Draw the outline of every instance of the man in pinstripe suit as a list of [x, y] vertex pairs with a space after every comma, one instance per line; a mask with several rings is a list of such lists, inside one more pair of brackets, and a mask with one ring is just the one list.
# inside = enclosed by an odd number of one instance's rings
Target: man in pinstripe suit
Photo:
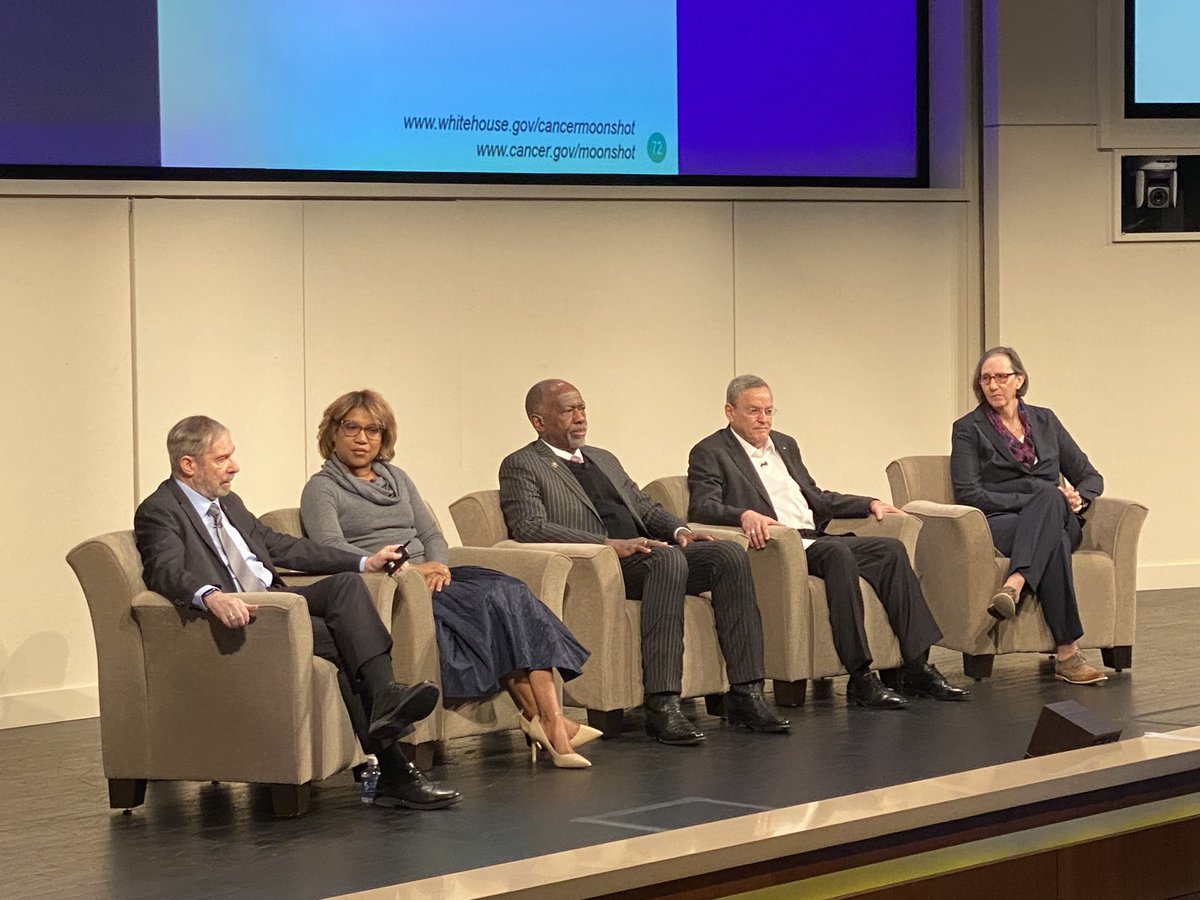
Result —
[[718, 635], [732, 689], [724, 702], [727, 721], [754, 731], [782, 733], [791, 725], [772, 711], [762, 695], [763, 663], [762, 628], [746, 553], [739, 545], [690, 530], [637, 487], [611, 452], [585, 445], [587, 428], [586, 407], [577, 388], [561, 380], [546, 380], [532, 386], [526, 397], [526, 411], [539, 439], [503, 459], [499, 474], [502, 511], [511, 537], [522, 542], [606, 543], [613, 548], [620, 560], [628, 598], [642, 601], [641, 634], [647, 733], [664, 744], [696, 745], [705, 737], [682, 713], [680, 702], [683, 648], [683, 608], [685, 595], [711, 591]]

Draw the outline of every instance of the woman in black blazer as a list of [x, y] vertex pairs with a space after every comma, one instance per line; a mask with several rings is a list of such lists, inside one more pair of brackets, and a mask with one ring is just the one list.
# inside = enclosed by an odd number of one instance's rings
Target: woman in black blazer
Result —
[[1028, 376], [1017, 353], [1009, 347], [996, 347], [985, 352], [975, 368], [974, 391], [980, 406], [954, 423], [950, 473], [956, 502], [980, 508], [986, 515], [996, 549], [1011, 559], [1007, 579], [992, 599], [988, 612], [997, 619], [1012, 619], [1025, 593], [1036, 592], [1056, 646], [1055, 678], [1074, 684], [1092, 684], [1107, 677], [1085, 662], [1077, 642], [1083, 634], [1073, 583], [1071, 557], [1082, 538], [1082, 512], [1103, 490], [1103, 479], [1051, 410], [1027, 405], [1022, 400], [1028, 390]]

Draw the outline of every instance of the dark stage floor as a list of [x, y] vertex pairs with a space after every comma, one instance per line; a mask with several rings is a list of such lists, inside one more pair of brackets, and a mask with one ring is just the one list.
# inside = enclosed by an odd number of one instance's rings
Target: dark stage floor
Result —
[[[0, 731], [0, 894], [6, 897], [323, 897], [559, 851], [1011, 761], [1022, 757], [1041, 705], [1071, 698], [1122, 723], [1125, 737], [1200, 725], [1200, 663], [1192, 643], [1200, 590], [1142, 592], [1133, 668], [1095, 687], [1073, 687], [1054, 681], [1045, 657], [1021, 655], [997, 658], [993, 679], [973, 686], [973, 702], [962, 704], [917, 701], [901, 712], [847, 709], [842, 678], [833, 681], [833, 693], [792, 711], [793, 734], [760, 736], [729, 730], [697, 704], [691, 709], [710, 739], [699, 748], [663, 748], [642, 735], [636, 713], [622, 739], [588, 745], [593, 767], [586, 771], [555, 770], [546, 758], [533, 767], [517, 734], [453, 743], [434, 775], [459, 789], [466, 799], [452, 810], [420, 813], [363, 807], [349, 772], [316, 787], [310, 814], [298, 820], [275, 820], [267, 791], [242, 785], [152, 783], [144, 806], [127, 816], [109, 810], [100, 761], [98, 720]], [[963, 682], [959, 656], [937, 649], [933, 660], [954, 680]]]

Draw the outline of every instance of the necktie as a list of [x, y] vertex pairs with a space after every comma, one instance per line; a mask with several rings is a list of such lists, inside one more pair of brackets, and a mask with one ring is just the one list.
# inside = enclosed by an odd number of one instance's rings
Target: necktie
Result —
[[575, 450], [569, 460], [569, 462], [580, 464], [584, 463], [584, 460], [579, 450]]
[[224, 529], [222, 512], [215, 500], [208, 509], [208, 515], [213, 520], [218, 541], [228, 561], [228, 566], [239, 590], [245, 592], [260, 592], [266, 590], [267, 585], [252, 572], [245, 558]]

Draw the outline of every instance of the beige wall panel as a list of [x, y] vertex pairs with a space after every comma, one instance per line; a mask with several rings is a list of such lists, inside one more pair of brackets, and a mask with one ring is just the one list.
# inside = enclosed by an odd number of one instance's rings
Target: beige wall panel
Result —
[[[1140, 559], [1144, 566], [1192, 572], [1185, 584], [1199, 584], [1200, 564], [1194, 511], [1200, 504], [1200, 483], [1190, 476], [1200, 441], [1200, 420], [1191, 411], [1189, 388], [1195, 383], [1196, 337], [1200, 332], [1200, 243], [1115, 244], [1111, 242], [1111, 159], [1095, 150], [1092, 128], [1013, 128], [1000, 129], [1000, 310], [1002, 339], [1020, 351], [1031, 375], [1030, 402], [1053, 407], [1105, 477], [1108, 494], [1141, 500], [1152, 508], [1141, 538]], [[1149, 582], [1143, 576], [1141, 586], [1182, 586], [1170, 580]]]
[[134, 202], [134, 239], [137, 385], [138, 472], [140, 497], [150, 493], [169, 473], [164, 440], [169, 427], [184, 416], [200, 413], [215, 417], [231, 428], [243, 471], [234, 488], [257, 511], [294, 503], [297, 487], [305, 475], [302, 202], [187, 200], [151, 200]]
[[987, 0], [988, 21], [998, 24], [999, 34], [985, 32], [985, 77], [999, 89], [991, 91], [984, 124], [1095, 124], [1096, 120], [1097, 0]]
[[311, 437], [324, 405], [340, 393], [366, 384], [384, 392], [398, 412], [397, 463], [410, 473], [453, 537], [446, 506], [467, 491], [495, 486], [499, 459], [534, 436], [522, 410], [525, 391], [538, 379], [557, 375], [575, 381], [589, 403], [595, 442], [617, 452], [640, 481], [683, 470], [691, 442], [713, 425], [713, 400], [732, 371], [730, 213], [728, 204], [489, 203], [313, 203], [306, 207], [306, 268], [310, 470], [318, 467]]
[[550, 377], [563, 377], [578, 386], [588, 405], [590, 442], [615, 452], [638, 483], [685, 471], [688, 449], [718, 424], [720, 392], [733, 371], [731, 206], [724, 203], [563, 203], [469, 203], [461, 239], [471, 266], [462, 305], [467, 317], [463, 334], [463, 491], [496, 486], [498, 465], [503, 456], [536, 437], [523, 412], [524, 395], [533, 382]]
[[[322, 465], [315, 438], [323, 408], [340, 394], [365, 387], [380, 391], [396, 411], [398, 426], [395, 463], [408, 472], [449, 531], [448, 502], [459, 495], [463, 431], [472, 425], [461, 412], [460, 365], [468, 322], [464, 314], [462, 281], [474, 253], [462, 234], [459, 204], [432, 202], [311, 202], [305, 206], [307, 415], [303, 438], [306, 459], [305, 480]], [[303, 480], [293, 488], [292, 506], [298, 504]]]
[[0, 431], [0, 455], [9, 462], [0, 478], [0, 505], [7, 513], [0, 549], [4, 578], [0, 590], [0, 728], [95, 714], [95, 699], [79, 709], [72, 687], [96, 685], [95, 650], [85, 600], [63, 557], [74, 544], [92, 535], [131, 527], [133, 497], [128, 242], [128, 204], [118, 200], [0, 200], [0, 290], [6, 322], [0, 334], [0, 382], [4, 383], [3, 427]]
[[962, 300], [967, 204], [841, 204], [738, 204], [736, 223], [736, 323], [738, 372], [759, 374], [771, 383], [779, 409], [775, 427], [796, 437], [818, 484], [834, 490], [890, 498], [884, 468], [896, 456], [949, 452], [950, 426], [961, 410], [956, 400], [959, 384], [956, 342]]

